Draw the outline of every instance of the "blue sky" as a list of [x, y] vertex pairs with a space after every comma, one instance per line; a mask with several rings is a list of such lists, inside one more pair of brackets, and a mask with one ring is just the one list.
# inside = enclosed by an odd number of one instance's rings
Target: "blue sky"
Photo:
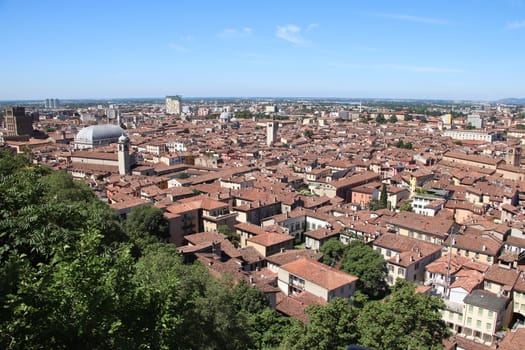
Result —
[[0, 101], [6, 99], [157, 97], [174, 94], [185, 96], [299, 96], [305, 97], [491, 99], [525, 96], [525, 0], [356, 1], [285, 1], [219, 1], [45, 0], [0, 0]]

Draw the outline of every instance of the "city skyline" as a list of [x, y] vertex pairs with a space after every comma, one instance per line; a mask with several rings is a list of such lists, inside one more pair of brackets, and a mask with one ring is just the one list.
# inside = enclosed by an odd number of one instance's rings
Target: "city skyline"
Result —
[[42, 99], [52, 95], [62, 99], [89, 98], [126, 98], [180, 94], [184, 96], [267, 96], [493, 100], [510, 97], [525, 98], [525, 90], [522, 85], [525, 75], [521, 62], [525, 49], [519, 44], [525, 33], [525, 2], [514, 0], [494, 2], [442, 1], [433, 5], [415, 1], [377, 2], [370, 4], [329, 2], [317, 3], [267, 1], [263, 4], [203, 1], [188, 3], [123, 1], [78, 3], [66, 1], [41, 2], [0, 0], [0, 30], [3, 44], [11, 52], [0, 57], [3, 68], [0, 100]]

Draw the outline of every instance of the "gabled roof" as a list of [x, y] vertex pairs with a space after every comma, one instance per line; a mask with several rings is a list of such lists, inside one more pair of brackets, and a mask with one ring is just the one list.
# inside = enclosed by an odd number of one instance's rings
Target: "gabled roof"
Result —
[[504, 286], [508, 286], [508, 288], [512, 288], [515, 284], [519, 276], [520, 272], [515, 269], [510, 269], [501, 267], [498, 265], [491, 265], [485, 274], [485, 280]]
[[299, 259], [305, 257], [318, 261], [322, 257], [322, 253], [317, 252], [313, 250], [307, 249], [294, 249], [292, 250], [287, 250], [283, 252], [275, 254], [266, 258], [267, 261], [279, 266], [281, 266]]
[[293, 241], [294, 237], [289, 235], [271, 232], [267, 232], [251, 237], [247, 238], [247, 241], [250, 242], [267, 247], [268, 247], [288, 242]]
[[317, 261], [306, 258], [302, 258], [281, 266], [281, 269], [285, 270], [294, 275], [318, 285], [328, 290], [333, 290], [354, 282], [358, 280], [358, 277], [349, 274], [330, 267]]

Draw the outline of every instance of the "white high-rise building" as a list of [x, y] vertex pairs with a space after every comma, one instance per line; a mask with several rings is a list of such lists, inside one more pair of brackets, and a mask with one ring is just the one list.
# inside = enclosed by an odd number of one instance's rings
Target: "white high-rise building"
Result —
[[166, 113], [169, 114], [181, 114], [181, 96], [177, 95], [173, 96], [166, 96]]
[[47, 109], [55, 109], [60, 107], [60, 103], [59, 99], [53, 98], [47, 98], [44, 102], [46, 110]]

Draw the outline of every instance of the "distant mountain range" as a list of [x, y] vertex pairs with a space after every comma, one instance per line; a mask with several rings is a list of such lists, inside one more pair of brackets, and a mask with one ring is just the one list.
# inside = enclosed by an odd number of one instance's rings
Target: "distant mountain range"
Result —
[[524, 105], [525, 103], [525, 98], [506, 98], [502, 99], [495, 101], [496, 103], [513, 104]]

